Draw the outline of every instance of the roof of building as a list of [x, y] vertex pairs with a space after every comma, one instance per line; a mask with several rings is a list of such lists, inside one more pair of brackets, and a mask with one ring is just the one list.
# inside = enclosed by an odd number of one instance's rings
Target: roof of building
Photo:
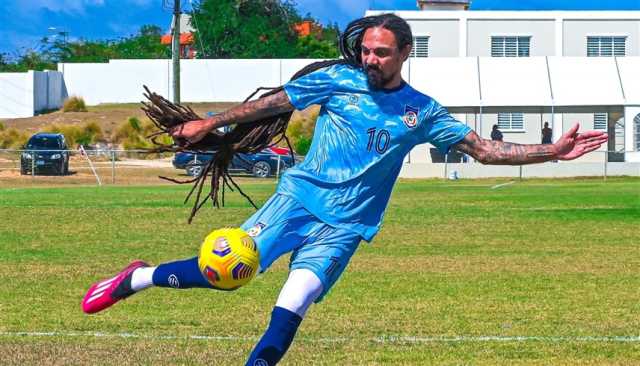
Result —
[[640, 79], [640, 57], [567, 57], [551, 56], [544, 57], [499, 58], [495, 57], [454, 57], [410, 58], [408, 67], [403, 68], [403, 76], [412, 86], [433, 97], [443, 104], [449, 107], [481, 106], [485, 107], [524, 106], [596, 106], [633, 104], [640, 103], [640, 85], [634, 81]]
[[[640, 20], [640, 10], [614, 10], [592, 11], [531, 11], [527, 10], [517, 11], [469, 10], [441, 10], [437, 11], [411, 10], [390, 11], [406, 20], [437, 19], [493, 19], [497, 20], [506, 19], [525, 19], [529, 20], [548, 19], [569, 19], [592, 20], [596, 19], [601, 20], [605, 19], [610, 20]], [[380, 10], [366, 10], [365, 15], [376, 15], [391, 12], [388, 10], [384, 11]]]
[[[180, 33], [180, 45], [186, 45], [193, 44], [194, 40], [193, 33]], [[172, 43], [172, 35], [170, 34], [166, 34], [161, 36], [161, 44], [168, 45]]]

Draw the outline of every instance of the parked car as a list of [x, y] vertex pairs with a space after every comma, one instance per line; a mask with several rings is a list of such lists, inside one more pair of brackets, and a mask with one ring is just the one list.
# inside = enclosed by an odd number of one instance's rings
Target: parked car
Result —
[[61, 175], [68, 175], [69, 157], [68, 147], [63, 135], [58, 133], [38, 133], [30, 137], [21, 155], [21, 175], [29, 174], [33, 171], [34, 174], [49, 172]]
[[[294, 164], [288, 149], [276, 148], [267, 148], [256, 154], [245, 154], [239, 153], [235, 155], [229, 167], [230, 171], [237, 171], [249, 173], [255, 176], [264, 178], [275, 174], [278, 170], [278, 162], [280, 162], [280, 173]], [[203, 153], [177, 152], [172, 162], [175, 168], [186, 170], [187, 175], [194, 176], [199, 175], [206, 164], [213, 159], [216, 153]]]

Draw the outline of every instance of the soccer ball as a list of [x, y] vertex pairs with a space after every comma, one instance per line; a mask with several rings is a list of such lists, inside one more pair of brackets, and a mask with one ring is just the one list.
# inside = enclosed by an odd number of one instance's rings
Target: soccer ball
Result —
[[212, 286], [218, 289], [227, 290], [234, 290], [248, 283], [255, 275], [259, 266], [259, 254], [255, 242], [246, 232], [239, 228], [223, 228], [211, 232], [205, 239], [202, 245], [198, 260], [199, 269]]

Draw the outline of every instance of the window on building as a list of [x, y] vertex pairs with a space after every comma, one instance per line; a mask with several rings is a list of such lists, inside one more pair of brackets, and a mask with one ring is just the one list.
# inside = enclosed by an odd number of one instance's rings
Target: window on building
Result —
[[594, 129], [597, 130], [602, 130], [606, 131], [608, 123], [607, 122], [608, 118], [608, 114], [606, 113], [594, 113]]
[[429, 53], [429, 36], [414, 36], [413, 39], [413, 43], [411, 52], [409, 57], [428, 57]]
[[599, 57], [622, 56], [626, 56], [626, 36], [587, 36], [587, 57]]
[[502, 131], [509, 131], [509, 130], [513, 131], [515, 130], [520, 131], [524, 130], [524, 120], [523, 113], [516, 112], [514, 113], [498, 113], [498, 128]]
[[530, 57], [530, 36], [493, 36], [491, 39], [491, 57]]

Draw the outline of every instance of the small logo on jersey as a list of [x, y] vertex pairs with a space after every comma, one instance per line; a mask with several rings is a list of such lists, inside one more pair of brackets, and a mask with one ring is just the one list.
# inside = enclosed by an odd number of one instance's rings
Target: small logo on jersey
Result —
[[175, 288], [179, 288], [180, 286], [179, 281], [176, 275], [175, 274], [171, 274], [168, 278], [168, 283], [170, 287]]
[[418, 121], [418, 117], [419, 109], [408, 105], [405, 105], [405, 110], [404, 114], [403, 119], [404, 124], [409, 128], [413, 128], [416, 127]]
[[247, 233], [250, 237], [255, 237], [259, 235], [266, 226], [266, 224], [259, 222], [258, 223], [248, 230]]
[[348, 103], [351, 105], [357, 105], [359, 100], [359, 96], [357, 95], [352, 95], [354, 94], [350, 95], [348, 99]]
[[268, 362], [261, 358], [255, 360], [253, 366], [268, 366]]

